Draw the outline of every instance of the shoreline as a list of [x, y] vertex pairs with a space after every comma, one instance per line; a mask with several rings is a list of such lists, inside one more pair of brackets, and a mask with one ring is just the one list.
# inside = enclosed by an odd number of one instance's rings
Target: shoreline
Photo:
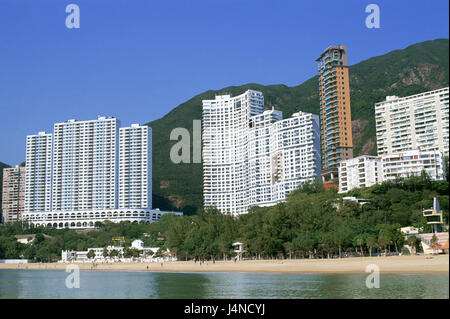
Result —
[[288, 259], [280, 260], [247, 260], [235, 262], [227, 261], [206, 262], [201, 265], [192, 261], [178, 261], [164, 262], [162, 266], [159, 262], [148, 263], [138, 262], [125, 263], [121, 262], [111, 263], [97, 263], [95, 268], [91, 263], [28, 263], [24, 264], [12, 263], [0, 263], [0, 271], [4, 269], [17, 270], [66, 270], [67, 265], [77, 265], [81, 271], [126, 271], [178, 273], [266, 273], [289, 274], [367, 274], [371, 272], [366, 270], [367, 265], [377, 265], [381, 274], [449, 274], [449, 255], [430, 256], [424, 255], [418, 256], [361, 257], [355, 257], [339, 259], [302, 259], [292, 260]]

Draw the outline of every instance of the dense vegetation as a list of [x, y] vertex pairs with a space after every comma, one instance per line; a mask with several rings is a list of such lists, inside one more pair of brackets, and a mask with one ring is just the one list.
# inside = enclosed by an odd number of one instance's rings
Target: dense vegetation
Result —
[[426, 175], [393, 182], [388, 182], [365, 189], [356, 190], [348, 195], [353, 195], [370, 200], [369, 204], [360, 205], [354, 202], [342, 200], [342, 195], [331, 191], [325, 192], [322, 185], [317, 182], [305, 185], [290, 195], [286, 202], [272, 207], [255, 207], [247, 214], [237, 219], [221, 214], [212, 208], [193, 217], [175, 218], [166, 231], [166, 245], [171, 249], [176, 251], [179, 257], [217, 257], [232, 254], [232, 241], [240, 241], [246, 244], [247, 255], [258, 258], [279, 256], [284, 257], [321, 255], [325, 256], [358, 250], [370, 251], [372, 247], [400, 252], [405, 240], [400, 231], [400, 227], [412, 225], [421, 228], [423, 232], [431, 232], [422, 214], [422, 209], [432, 207], [432, 198], [437, 195], [448, 225], [448, 182], [432, 182]]
[[[96, 247], [104, 247], [112, 244], [112, 237], [125, 236], [124, 247], [130, 246], [133, 239], [142, 239], [147, 246], [168, 248], [176, 252], [180, 259], [228, 258], [234, 255], [232, 243], [239, 240], [245, 244], [246, 255], [253, 258], [276, 257], [324, 257], [357, 251], [367, 255], [376, 249], [400, 252], [404, 244], [404, 238], [399, 231], [400, 227], [413, 226], [421, 228], [423, 233], [431, 231], [422, 214], [422, 209], [431, 208], [434, 196], [438, 198], [447, 225], [449, 213], [448, 181], [432, 182], [426, 174], [417, 177], [387, 182], [368, 188], [351, 191], [344, 195], [367, 199], [370, 203], [362, 205], [341, 199], [344, 196], [333, 191], [324, 192], [322, 184], [316, 182], [305, 184], [298, 190], [290, 194], [286, 202], [270, 207], [254, 207], [248, 214], [235, 218], [220, 213], [215, 209], [202, 210], [194, 216], [163, 215], [160, 221], [152, 224], [123, 222], [119, 224], [108, 222], [97, 224], [98, 228], [93, 231], [82, 233], [70, 229], [30, 228], [22, 223], [0, 226], [0, 258], [17, 258], [21, 256], [38, 261], [58, 260], [62, 249], [85, 250]], [[30, 233], [47, 234], [53, 238], [36, 237], [35, 242], [31, 245], [18, 244], [13, 235]]]
[[[118, 245], [112, 238], [123, 237], [126, 239], [120, 244], [125, 247], [130, 247], [133, 240], [139, 238], [143, 240], [146, 246], [155, 247], [161, 247], [164, 243], [160, 234], [162, 230], [167, 228], [171, 219], [162, 219], [161, 221], [153, 224], [145, 223], [132, 223], [128, 222], [114, 223], [108, 221], [96, 224], [97, 228], [89, 231], [79, 231], [71, 229], [57, 229], [42, 227], [31, 227], [27, 224], [22, 222], [0, 225], [0, 259], [5, 258], [11, 259], [22, 258], [38, 261], [55, 261], [61, 259], [61, 250], [69, 250], [86, 251], [91, 248], [105, 247], [111, 245]], [[23, 244], [16, 241], [15, 235], [24, 235], [27, 234], [37, 234], [32, 244]], [[44, 238], [44, 234], [49, 235], [51, 238]]]
[[[189, 215], [202, 208], [202, 164], [174, 164], [169, 160], [170, 148], [175, 142], [169, 140], [171, 129], [178, 127], [184, 127], [192, 133], [192, 120], [201, 118], [202, 99], [214, 99], [216, 94], [227, 94], [238, 95], [249, 89], [259, 90], [263, 92], [267, 109], [273, 107], [282, 111], [285, 117], [299, 110], [318, 114], [319, 110], [317, 77], [313, 77], [298, 86], [272, 85], [247, 84], [240, 86], [229, 87], [219, 90], [211, 90], [198, 95], [175, 108], [161, 119], [148, 123], [153, 129], [153, 206], [162, 209], [178, 209]], [[398, 50], [360, 62], [350, 67], [350, 81], [354, 152], [355, 156], [363, 154], [376, 154], [374, 104], [385, 99], [387, 95], [405, 96], [443, 87], [449, 86], [449, 42], [447, 38], [419, 43], [402, 50]], [[311, 63], [315, 63], [312, 58]]]

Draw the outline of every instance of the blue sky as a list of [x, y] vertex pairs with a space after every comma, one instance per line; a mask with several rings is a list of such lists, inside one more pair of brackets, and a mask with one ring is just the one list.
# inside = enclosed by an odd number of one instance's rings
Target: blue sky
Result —
[[[116, 116], [125, 125], [148, 122], [159, 118], [181, 103], [206, 90], [248, 83], [297, 85], [316, 74], [315, 58], [330, 44], [347, 44], [351, 64], [426, 40], [449, 37], [449, 1], [408, 1], [350, 0], [343, 1], [217, 0], [0, 0], [0, 161], [13, 165], [18, 164], [25, 159], [25, 136], [42, 131], [52, 132], [54, 123], [73, 118], [80, 120], [94, 119], [99, 115]], [[365, 28], [366, 7], [370, 2], [380, 6], [381, 29]], [[65, 7], [72, 2], [80, 7], [80, 29], [67, 29]]]

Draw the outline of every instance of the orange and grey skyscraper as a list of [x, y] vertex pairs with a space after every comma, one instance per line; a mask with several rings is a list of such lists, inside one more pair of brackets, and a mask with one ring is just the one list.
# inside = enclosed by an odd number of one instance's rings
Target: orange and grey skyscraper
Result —
[[322, 178], [324, 182], [330, 186], [338, 184], [338, 168], [341, 161], [348, 159], [353, 158], [352, 130], [351, 123], [351, 107], [350, 98], [349, 75], [347, 56], [347, 48], [344, 44], [337, 46], [330, 46], [324, 51], [316, 61], [318, 62], [320, 115], [321, 152], [322, 168]]

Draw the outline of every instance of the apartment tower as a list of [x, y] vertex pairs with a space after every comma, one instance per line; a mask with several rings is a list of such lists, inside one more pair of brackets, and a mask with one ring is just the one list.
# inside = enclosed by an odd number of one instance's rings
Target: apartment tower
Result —
[[249, 184], [248, 173], [249, 167], [247, 146], [250, 117], [264, 112], [264, 98], [261, 92], [250, 90], [234, 98], [229, 95], [216, 96], [215, 100], [203, 100], [203, 130], [202, 135], [203, 145], [204, 191], [204, 205], [216, 207], [224, 213], [229, 213], [234, 215], [243, 213], [247, 211], [249, 198]]
[[119, 129], [119, 193], [118, 208], [152, 208], [152, 163], [151, 148], [152, 132], [150, 127], [132, 123], [131, 127], [124, 127]]
[[338, 187], [338, 168], [341, 161], [353, 158], [352, 130], [351, 121], [351, 111], [348, 62], [347, 59], [347, 48], [344, 44], [339, 46], [330, 46], [323, 52], [317, 60], [318, 64], [319, 92], [320, 114], [320, 132], [321, 148], [322, 170], [322, 179], [327, 187]]
[[383, 175], [382, 162], [381, 158], [376, 156], [363, 155], [358, 157], [351, 159], [341, 161], [339, 169], [339, 192], [344, 193], [355, 188], [369, 187], [375, 184], [383, 182]]
[[21, 220], [24, 211], [25, 187], [25, 167], [17, 166], [13, 168], [4, 168], [3, 171], [2, 199], [2, 207], [4, 222], [12, 222]]
[[282, 119], [282, 112], [273, 109], [264, 111], [264, 98], [261, 92], [250, 90], [234, 98], [229, 95], [216, 96], [214, 100], [203, 100], [203, 136], [204, 205], [217, 207], [221, 212], [236, 215], [246, 213], [251, 206], [270, 206], [285, 200], [287, 194], [297, 188], [304, 182], [320, 177], [320, 161], [318, 116], [309, 113], [299, 112], [286, 119]]
[[40, 132], [36, 135], [28, 135], [26, 139], [26, 167], [25, 190], [25, 212], [47, 212], [51, 211], [52, 157], [52, 134], [43, 132]]
[[53, 176], [52, 211], [79, 211], [84, 210], [117, 208], [117, 167], [118, 137], [119, 122], [116, 118], [99, 116], [97, 120], [81, 121], [70, 120], [54, 124]]
[[445, 156], [449, 156], [449, 87], [421, 93], [405, 97], [391, 96], [387, 96], [386, 100], [375, 104], [376, 131], [378, 155], [382, 155], [398, 153], [413, 150], [417, 150], [426, 152], [431, 151], [437, 151], [442, 152]]

